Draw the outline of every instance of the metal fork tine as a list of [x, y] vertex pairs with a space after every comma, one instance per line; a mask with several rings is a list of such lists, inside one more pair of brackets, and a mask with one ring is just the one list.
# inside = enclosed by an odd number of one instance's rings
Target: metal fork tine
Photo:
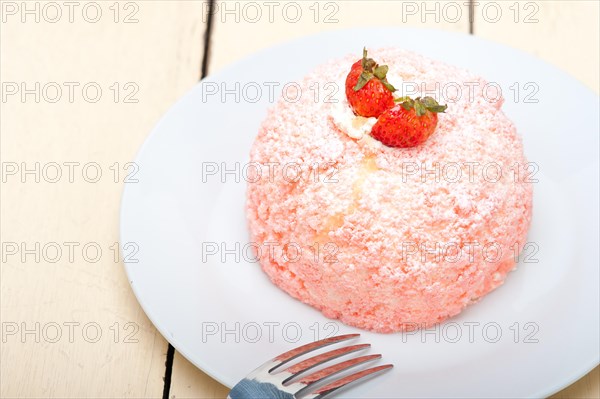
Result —
[[355, 358], [336, 364], [313, 373], [297, 381], [308, 386], [316, 383], [326, 378], [334, 375], [338, 373], [346, 370], [352, 367], [374, 360], [381, 359], [382, 356], [380, 354], [368, 355]]
[[273, 371], [286, 363], [296, 358], [314, 350], [336, 343], [348, 340], [359, 337], [361, 334], [348, 334], [328, 338], [318, 341], [313, 342], [291, 350], [280, 355], [272, 360], [279, 363], [270, 369], [269, 372]]
[[351, 384], [368, 377], [374, 376], [387, 370], [393, 368], [393, 365], [389, 364], [363, 370], [345, 377], [339, 379], [318, 389], [311, 394], [305, 397], [305, 399], [321, 399]]
[[292, 374], [292, 375], [283, 381], [284, 384], [298, 375], [310, 369], [328, 361], [335, 359], [344, 355], [362, 350], [370, 347], [370, 344], [359, 344], [357, 345], [349, 346], [329, 351], [319, 355], [310, 358], [296, 364], [284, 370]]

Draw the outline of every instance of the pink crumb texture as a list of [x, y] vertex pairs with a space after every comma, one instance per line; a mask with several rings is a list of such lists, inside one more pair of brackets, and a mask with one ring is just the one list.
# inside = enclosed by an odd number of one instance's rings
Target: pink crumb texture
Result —
[[[531, 217], [533, 188], [516, 169], [526, 163], [521, 140], [513, 124], [501, 110], [502, 101], [492, 102], [482, 92], [485, 80], [465, 70], [400, 49], [369, 49], [370, 56], [407, 82], [425, 82], [428, 88], [436, 84], [477, 82], [473, 97], [464, 95], [448, 103], [447, 113], [440, 114], [436, 132], [419, 147], [402, 149], [373, 145], [373, 141], [351, 138], [331, 121], [335, 104], [316, 99], [310, 85], [337, 82], [343, 92], [343, 81], [357, 55], [349, 55], [321, 66], [298, 82], [302, 90], [297, 102], [281, 99], [269, 111], [259, 130], [250, 154], [251, 162], [280, 165], [292, 164], [303, 171], [298, 179], [277, 172], [248, 183], [246, 211], [252, 243], [271, 243], [294, 248], [293, 254], [276, 251], [260, 258], [260, 265], [273, 283], [293, 297], [319, 310], [326, 316], [363, 329], [387, 333], [431, 326], [457, 314], [503, 283], [507, 275], [515, 266], [515, 259], [525, 243]], [[457, 180], [457, 167], [462, 176]]]

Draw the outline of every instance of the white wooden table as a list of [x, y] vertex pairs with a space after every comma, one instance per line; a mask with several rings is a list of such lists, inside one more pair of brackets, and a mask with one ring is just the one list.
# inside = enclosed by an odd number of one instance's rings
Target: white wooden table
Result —
[[[0, 285], [0, 317], [2, 325], [0, 372], [0, 396], [26, 398], [154, 398], [166, 395], [173, 398], [224, 398], [227, 390], [177, 354], [167, 356], [168, 344], [146, 317], [134, 297], [125, 276], [121, 256], [117, 252], [119, 202], [124, 182], [136, 176], [128, 164], [161, 114], [201, 77], [203, 59], [209, 74], [257, 50], [310, 33], [356, 26], [422, 26], [474, 34], [528, 51], [566, 71], [599, 93], [599, 6], [597, 1], [482, 1], [474, 8], [472, 24], [464, 1], [427, 2], [428, 14], [419, 1], [348, 1], [297, 1], [304, 15], [294, 24], [294, 13], [282, 14], [289, 2], [279, 1], [270, 21], [266, 2], [255, 2], [262, 13], [261, 19], [245, 2], [218, 2], [208, 33], [208, 3], [200, 1], [78, 1], [72, 2], [0, 1], [0, 79], [2, 83], [0, 156], [2, 163], [0, 230], [2, 246]], [[554, 397], [559, 398], [600, 398], [600, 377], [598, 368]], [[210, 47], [205, 55], [204, 36], [209, 37]]]

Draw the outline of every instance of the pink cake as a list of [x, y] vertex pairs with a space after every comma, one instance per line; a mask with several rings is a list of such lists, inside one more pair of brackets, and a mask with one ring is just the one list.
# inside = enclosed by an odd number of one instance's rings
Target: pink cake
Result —
[[248, 182], [247, 209], [251, 239], [258, 251], [263, 270], [276, 285], [292, 296], [320, 310], [326, 316], [360, 328], [381, 332], [401, 331], [430, 326], [456, 314], [500, 285], [515, 266], [515, 259], [525, 243], [531, 216], [532, 186], [528, 183], [522, 144], [513, 124], [501, 110], [502, 101], [492, 85], [469, 72], [413, 53], [395, 49], [369, 50], [369, 57], [389, 66], [388, 81], [398, 88], [426, 90], [445, 96], [437, 100], [448, 104], [447, 112], [439, 114], [439, 122], [433, 135], [421, 145], [411, 148], [390, 148], [369, 136], [369, 132], [376, 118], [355, 117], [344, 96], [344, 80], [357, 56], [353, 55], [324, 64], [299, 82], [300, 91], [289, 84], [285, 94], [269, 112], [261, 127], [251, 151], [251, 161], [265, 166]]

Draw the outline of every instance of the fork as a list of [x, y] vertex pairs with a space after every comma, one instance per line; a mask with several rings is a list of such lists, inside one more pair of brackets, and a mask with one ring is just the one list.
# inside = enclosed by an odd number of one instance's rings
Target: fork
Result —
[[371, 344], [359, 344], [342, 347], [309, 358], [278, 372], [273, 372], [296, 358], [323, 347], [359, 337], [361, 334], [348, 334], [328, 338], [307, 344], [284, 353], [268, 361], [256, 369], [234, 386], [227, 399], [296, 399], [305, 394], [302, 399], [323, 399], [349, 385], [377, 375], [393, 367], [391, 363], [363, 370], [338, 379], [310, 392], [315, 385], [329, 377], [358, 365], [381, 358], [381, 354], [367, 355], [353, 358], [327, 367], [301, 378], [295, 382], [288, 384], [294, 378], [319, 365], [342, 356], [369, 348]]

